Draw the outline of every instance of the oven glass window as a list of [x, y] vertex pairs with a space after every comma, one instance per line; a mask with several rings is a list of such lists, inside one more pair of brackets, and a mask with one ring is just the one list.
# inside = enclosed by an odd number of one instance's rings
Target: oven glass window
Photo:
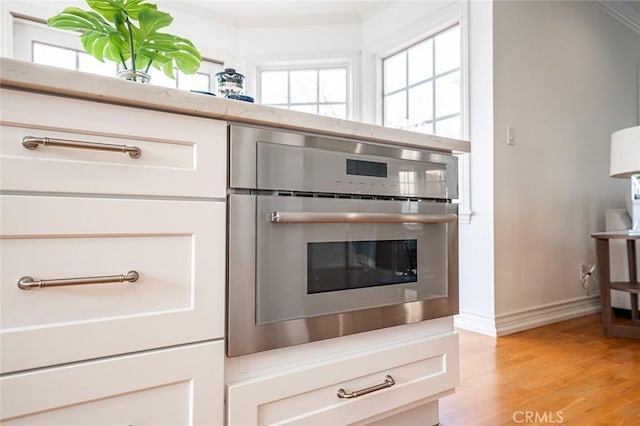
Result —
[[307, 244], [308, 269], [307, 294], [330, 292], [369, 287], [411, 283], [417, 282], [417, 239], [403, 240], [349, 241], [339, 242], [313, 242]]

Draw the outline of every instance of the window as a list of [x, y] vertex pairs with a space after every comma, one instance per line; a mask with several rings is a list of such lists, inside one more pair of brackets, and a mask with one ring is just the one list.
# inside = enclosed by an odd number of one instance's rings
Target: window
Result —
[[[120, 67], [116, 63], [108, 61], [101, 62], [85, 52], [63, 47], [33, 41], [32, 46], [32, 62], [91, 73], [106, 76], [115, 76]], [[174, 68], [175, 79], [171, 79], [165, 75], [162, 71], [154, 68], [149, 68], [148, 73], [151, 77], [151, 84], [172, 88], [176, 88], [186, 90], [191, 90], [210, 91], [212, 86], [211, 81], [212, 79], [210, 74], [199, 72], [192, 74], [185, 74]]]
[[346, 119], [349, 115], [349, 106], [348, 69], [345, 65], [339, 67], [292, 69], [276, 69], [259, 71], [259, 84], [260, 102], [265, 105], [275, 106], [287, 109]]
[[68, 69], [82, 71], [100, 75], [111, 76], [116, 75], [117, 69], [117, 64], [112, 62], [100, 62], [85, 52], [72, 49], [33, 41], [32, 46], [32, 62], [47, 65]]
[[[49, 28], [43, 23], [38, 20], [27, 18], [15, 18], [14, 25], [15, 36], [14, 55], [15, 59], [29, 60], [36, 63], [107, 76], [115, 76], [119, 68], [118, 64], [109, 61], [101, 62], [84, 51], [76, 34], [72, 32]], [[160, 86], [185, 90], [214, 91], [214, 74], [223, 70], [223, 65], [221, 61], [202, 59], [200, 71], [194, 74], [185, 74], [174, 68], [175, 80], [169, 78], [160, 70], [151, 67], [148, 72], [151, 76], [151, 84]]]
[[457, 24], [383, 59], [383, 125], [403, 129], [455, 138], [462, 138], [462, 130], [460, 25]]

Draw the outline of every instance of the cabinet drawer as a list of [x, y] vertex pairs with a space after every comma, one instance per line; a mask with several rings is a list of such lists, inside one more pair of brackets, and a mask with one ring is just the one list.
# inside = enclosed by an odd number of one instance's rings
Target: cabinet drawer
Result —
[[[449, 334], [405, 343], [309, 367], [236, 382], [228, 385], [228, 422], [232, 425], [267, 425], [271, 424], [312, 425], [347, 424], [366, 421], [420, 401], [429, 402], [454, 388], [458, 383], [458, 343], [457, 334]], [[338, 388], [348, 393], [383, 383], [387, 374], [396, 382], [391, 386], [353, 398], [342, 399], [337, 396]]]
[[[1, 190], [77, 193], [117, 194], [169, 196], [225, 197], [226, 185], [226, 123], [215, 120], [107, 104], [5, 89], [1, 90], [3, 108], [0, 131], [0, 167], [3, 171]], [[22, 145], [24, 136], [43, 137], [83, 142], [140, 147], [141, 156], [135, 159], [124, 153], [54, 146], [39, 146], [31, 151]]]
[[0, 379], [0, 387], [2, 395], [0, 416], [3, 426], [72, 425], [168, 425], [221, 425], [223, 421], [223, 371], [224, 343], [219, 341], [81, 363], [5, 376]]
[[[0, 200], [2, 212], [0, 248], [2, 268], [0, 273], [2, 290], [0, 343], [2, 347], [1, 372], [7, 372], [221, 337], [224, 332], [225, 230], [225, 206], [223, 202], [109, 199], [61, 197], [1, 196]], [[30, 275], [35, 280], [45, 280], [118, 275], [137, 270], [138, 281], [23, 289], [18, 288], [19, 278]]]

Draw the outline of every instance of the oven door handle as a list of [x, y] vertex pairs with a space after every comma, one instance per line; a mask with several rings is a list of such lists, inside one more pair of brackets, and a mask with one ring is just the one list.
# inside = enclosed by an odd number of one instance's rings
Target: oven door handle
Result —
[[412, 223], [437, 224], [450, 224], [458, 222], [458, 216], [455, 214], [442, 214], [382, 213], [354, 212], [284, 212], [276, 211], [271, 214], [270, 222], [275, 223], [296, 223], [300, 224], [323, 223]]

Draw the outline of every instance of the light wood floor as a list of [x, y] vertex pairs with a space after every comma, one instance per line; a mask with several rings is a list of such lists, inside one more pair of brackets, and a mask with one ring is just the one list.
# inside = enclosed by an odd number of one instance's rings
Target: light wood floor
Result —
[[499, 338], [494, 338], [460, 330], [460, 384], [455, 393], [440, 400], [440, 421], [443, 426], [508, 425], [557, 424], [583, 426], [594, 425], [640, 425], [640, 340], [604, 338], [600, 314], [595, 314]]

